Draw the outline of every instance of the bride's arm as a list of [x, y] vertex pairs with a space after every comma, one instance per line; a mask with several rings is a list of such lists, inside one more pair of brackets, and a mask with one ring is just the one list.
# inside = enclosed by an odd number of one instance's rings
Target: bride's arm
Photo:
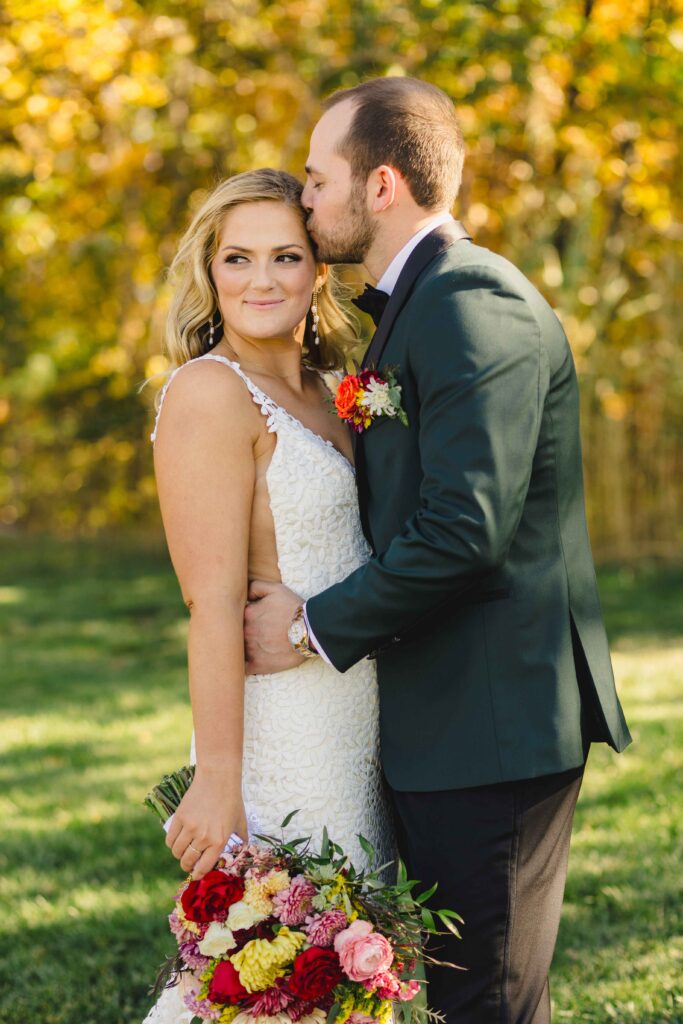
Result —
[[[188, 646], [189, 685], [197, 751], [195, 779], [175, 814], [166, 842], [184, 870], [199, 878], [212, 868], [232, 831], [246, 838], [246, 824], [241, 792], [243, 728], [244, 658], [243, 616], [247, 595], [247, 566], [250, 518], [255, 474], [253, 446], [258, 436], [251, 404], [237, 376], [215, 362], [206, 361], [182, 368], [168, 390], [159, 422], [154, 461], [161, 512], [172, 562], [190, 615]], [[199, 860], [191, 845], [203, 855]]]

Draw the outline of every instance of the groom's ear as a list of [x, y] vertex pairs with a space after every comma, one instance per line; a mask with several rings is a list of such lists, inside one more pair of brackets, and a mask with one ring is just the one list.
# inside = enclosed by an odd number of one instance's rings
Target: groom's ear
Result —
[[396, 170], [388, 165], [381, 165], [370, 173], [368, 180], [368, 194], [372, 212], [379, 213], [390, 207], [395, 200], [400, 186], [401, 177]]

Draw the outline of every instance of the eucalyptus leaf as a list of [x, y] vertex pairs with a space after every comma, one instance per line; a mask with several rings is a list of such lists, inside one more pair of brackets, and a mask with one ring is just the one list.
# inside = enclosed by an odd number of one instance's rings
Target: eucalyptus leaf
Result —
[[437, 915], [441, 921], [444, 926], [454, 935], [458, 938], [462, 938], [461, 933], [448, 917], [443, 916], [442, 913], [437, 912]]
[[429, 889], [415, 898], [415, 902], [421, 904], [425, 903], [435, 892], [438, 886], [438, 882], [435, 882]]
[[370, 842], [360, 833], [358, 836], [360, 846], [366, 854], [370, 865], [373, 864], [376, 856], [374, 848]]
[[282, 822], [280, 826], [281, 829], [285, 829], [289, 824], [292, 820], [294, 816], [300, 812], [300, 809], [296, 809], [289, 813]]
[[441, 909], [437, 911], [439, 916], [451, 918], [457, 920], [463, 924], [465, 923], [463, 918], [456, 912], [450, 909]]
[[431, 932], [436, 932], [437, 930], [436, 924], [432, 912], [423, 906], [421, 909], [421, 919], [424, 927]]

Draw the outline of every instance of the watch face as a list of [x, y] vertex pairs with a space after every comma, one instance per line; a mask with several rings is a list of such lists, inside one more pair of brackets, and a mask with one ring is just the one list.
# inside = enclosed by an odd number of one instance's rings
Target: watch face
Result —
[[304, 622], [299, 619], [292, 623], [289, 630], [289, 639], [291, 644], [294, 645], [300, 644], [306, 637], [306, 630]]

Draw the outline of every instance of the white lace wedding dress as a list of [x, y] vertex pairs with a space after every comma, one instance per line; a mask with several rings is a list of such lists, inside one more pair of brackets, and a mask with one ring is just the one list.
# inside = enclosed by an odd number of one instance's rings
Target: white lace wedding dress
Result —
[[[342, 675], [318, 657], [285, 672], [246, 677], [243, 792], [250, 834], [280, 834], [280, 823], [292, 809], [301, 809], [285, 832], [288, 838], [311, 834], [318, 845], [324, 825], [359, 867], [367, 861], [357, 839], [359, 832], [372, 843], [383, 863], [393, 858], [393, 841], [379, 763], [378, 696], [374, 661], [364, 659]], [[240, 376], [267, 419], [268, 430], [278, 437], [266, 477], [274, 524], [281, 581], [305, 599], [338, 582], [368, 559], [370, 552], [361, 530], [353, 466], [332, 444], [310, 430], [267, 396], [246, 376], [237, 363], [212, 352], [198, 358], [218, 360]], [[189, 1024], [193, 1015], [185, 1007], [178, 988], [165, 989], [143, 1024]], [[176, 369], [164, 387], [151, 440], [155, 438], [165, 392], [182, 366]]]

